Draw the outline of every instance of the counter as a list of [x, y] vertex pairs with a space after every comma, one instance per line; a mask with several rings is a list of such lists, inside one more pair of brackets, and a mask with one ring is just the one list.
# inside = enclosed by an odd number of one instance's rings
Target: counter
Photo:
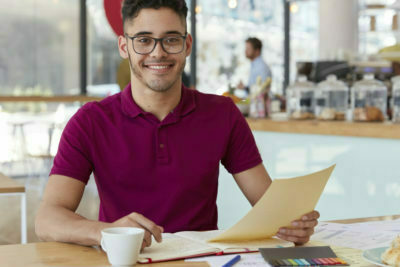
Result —
[[247, 121], [250, 127], [253, 131], [257, 131], [280, 132], [285, 133], [308, 134], [326, 135], [345, 136], [362, 137], [379, 138], [400, 139], [400, 124], [394, 124], [390, 122], [357, 122], [335, 121], [318, 121], [314, 120], [304, 121], [297, 121], [293, 120], [287, 121], [275, 121], [268, 119], [259, 119], [247, 118]]
[[[321, 220], [326, 221], [363, 217], [379, 216], [398, 213], [398, 206], [389, 203], [400, 203], [400, 170], [398, 166], [400, 146], [400, 125], [394, 125], [388, 122], [384, 123], [365, 123], [310, 121], [274, 121], [266, 119], [247, 119], [251, 128], [264, 165], [272, 179], [296, 177], [314, 172], [336, 164], [335, 169], [323, 192], [316, 208], [321, 214]], [[224, 230], [242, 218], [251, 208], [229, 172], [222, 166], [220, 170], [219, 191], [217, 202], [219, 210], [219, 227]]]

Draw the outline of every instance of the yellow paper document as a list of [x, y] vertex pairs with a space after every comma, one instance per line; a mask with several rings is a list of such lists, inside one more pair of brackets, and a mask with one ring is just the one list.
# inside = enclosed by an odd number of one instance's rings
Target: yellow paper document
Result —
[[275, 179], [261, 198], [248, 213], [245, 217], [244, 217], [236, 224], [219, 235], [209, 240], [210, 242], [229, 241], [238, 241], [263, 239], [271, 237], [275, 235], [280, 227], [289, 226], [292, 221], [298, 219], [303, 215], [314, 210], [317, 203], [330, 176], [335, 166], [335, 165], [318, 172], [304, 176], [287, 179]]

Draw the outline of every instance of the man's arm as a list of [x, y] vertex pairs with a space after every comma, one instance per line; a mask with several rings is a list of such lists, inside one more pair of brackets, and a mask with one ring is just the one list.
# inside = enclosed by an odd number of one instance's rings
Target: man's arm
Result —
[[270, 177], [262, 163], [261, 164], [242, 172], [233, 175], [234, 179], [245, 196], [253, 207], [260, 198], [261, 198], [272, 182]]
[[[272, 182], [272, 181], [263, 164], [259, 164], [259, 165], [242, 172], [233, 175], [236, 182], [252, 206], [261, 198]], [[303, 244], [308, 242], [310, 237], [314, 232], [314, 228], [318, 222], [319, 214], [316, 210], [304, 215], [298, 220], [292, 222], [292, 227], [288, 228], [286, 227], [282, 227], [277, 234], [278, 237], [298, 244]]]
[[150, 246], [151, 242], [151, 235], [153, 235], [157, 241], [161, 241], [162, 227], [157, 225], [142, 215], [136, 213], [132, 213], [112, 223], [107, 223], [90, 220], [74, 212], [78, 207], [83, 195], [85, 184], [80, 181], [67, 176], [55, 175], [51, 175], [47, 184], [43, 198], [36, 217], [35, 227], [36, 233], [41, 240], [48, 241], [55, 241], [73, 243], [84, 245], [99, 245], [101, 238], [101, 230], [108, 227], [121, 226], [140, 227], [146, 230], [145, 238], [142, 247]]

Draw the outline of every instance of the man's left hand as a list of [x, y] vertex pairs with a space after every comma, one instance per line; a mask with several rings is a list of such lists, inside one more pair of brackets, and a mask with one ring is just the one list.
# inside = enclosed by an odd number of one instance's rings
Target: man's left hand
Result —
[[313, 211], [306, 214], [301, 217], [301, 219], [293, 221], [291, 224], [291, 227], [281, 227], [276, 235], [278, 237], [285, 240], [293, 242], [297, 245], [301, 245], [307, 243], [314, 232], [314, 228], [318, 223], [318, 219], [320, 215], [318, 211]]

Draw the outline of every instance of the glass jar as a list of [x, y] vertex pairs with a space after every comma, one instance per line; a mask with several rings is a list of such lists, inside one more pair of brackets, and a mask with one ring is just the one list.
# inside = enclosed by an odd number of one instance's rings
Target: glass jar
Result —
[[384, 121], [386, 117], [387, 105], [387, 87], [381, 82], [374, 79], [374, 74], [366, 74], [361, 81], [355, 83], [351, 91], [351, 99], [353, 118], [354, 121]]
[[341, 81], [339, 81], [335, 75], [329, 75], [326, 81], [319, 83], [317, 88], [314, 93], [315, 103], [315, 116], [320, 120], [345, 120], [346, 114], [348, 108], [349, 90], [345, 83]]
[[290, 119], [295, 119], [299, 120], [304, 119], [314, 119], [314, 103], [313, 99], [314, 95], [315, 85], [307, 80], [306, 76], [301, 75], [296, 82], [288, 87], [286, 91], [287, 107], [287, 114]]
[[400, 123], [400, 76], [396, 76], [392, 78], [392, 98], [391, 102], [392, 112], [392, 121], [395, 123]]

